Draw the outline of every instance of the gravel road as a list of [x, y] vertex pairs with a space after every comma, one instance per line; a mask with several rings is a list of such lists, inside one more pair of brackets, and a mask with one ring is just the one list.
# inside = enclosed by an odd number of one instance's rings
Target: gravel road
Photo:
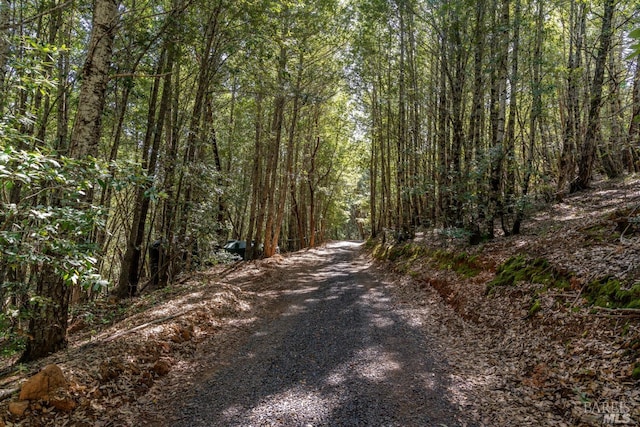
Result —
[[456, 407], [448, 401], [448, 383], [445, 359], [430, 348], [430, 339], [420, 327], [414, 326], [395, 309], [391, 297], [365, 259], [359, 257], [359, 244], [341, 241], [316, 252], [314, 260], [287, 271], [280, 287], [283, 291], [271, 315], [252, 330], [251, 334], [222, 366], [196, 386], [194, 396], [179, 408], [171, 424], [175, 426], [453, 426], [465, 425]]

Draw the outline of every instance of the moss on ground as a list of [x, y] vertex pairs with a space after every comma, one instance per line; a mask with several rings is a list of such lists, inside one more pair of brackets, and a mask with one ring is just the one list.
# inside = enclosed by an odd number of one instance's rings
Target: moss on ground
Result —
[[546, 260], [542, 258], [530, 259], [523, 255], [519, 255], [510, 258], [505, 263], [498, 267], [495, 278], [488, 283], [488, 292], [499, 286], [515, 286], [517, 283], [525, 281], [544, 285], [545, 289], [555, 288], [560, 289], [568, 289], [570, 286], [570, 275], [562, 272], [555, 268]]
[[541, 303], [539, 299], [540, 298], [535, 297], [533, 301], [531, 306], [528, 311], [528, 315], [529, 317], [533, 316], [542, 309]]
[[436, 262], [439, 269], [444, 270], [452, 270], [461, 276], [469, 278], [477, 276], [482, 270], [482, 265], [479, 263], [477, 255], [471, 255], [465, 252], [455, 253], [444, 251], [436, 251], [431, 256]]
[[591, 304], [602, 307], [613, 308], [631, 308], [640, 309], [640, 282], [625, 290], [619, 280], [610, 277], [606, 277], [602, 279], [593, 281], [586, 285], [583, 294]]
[[[497, 269], [496, 276], [488, 285], [487, 292], [491, 292], [497, 286], [514, 286], [518, 283], [525, 281], [544, 285], [542, 291], [550, 289], [566, 289], [570, 288], [571, 275], [560, 271], [551, 265], [547, 260], [541, 258], [530, 259], [523, 255], [519, 255], [509, 259]], [[609, 308], [640, 308], [640, 282], [629, 288], [624, 288], [618, 279], [607, 277], [588, 283], [583, 290], [583, 295], [591, 305]]]
[[437, 268], [443, 270], [451, 270], [462, 276], [467, 278], [476, 276], [481, 272], [483, 268], [476, 255], [471, 255], [465, 252], [451, 252], [443, 250], [434, 250], [422, 245], [410, 242], [388, 246], [382, 244], [369, 243], [366, 248], [371, 251], [373, 257], [380, 260], [387, 260], [397, 264], [397, 270], [403, 272], [409, 272], [410, 268], [413, 263], [423, 261], [430, 262]]

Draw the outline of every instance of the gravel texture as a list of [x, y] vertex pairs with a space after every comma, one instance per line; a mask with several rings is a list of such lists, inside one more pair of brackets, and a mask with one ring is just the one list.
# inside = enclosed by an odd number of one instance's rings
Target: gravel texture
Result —
[[270, 317], [257, 324], [250, 334], [213, 373], [194, 386], [192, 397], [175, 409], [176, 415], [171, 421], [172, 426], [451, 426], [467, 425], [448, 395], [449, 379], [443, 355], [438, 354], [420, 326], [411, 324], [395, 306], [389, 292], [365, 259], [359, 257], [359, 245], [342, 241], [317, 252], [319, 258], [305, 268], [292, 269], [283, 275], [279, 286], [283, 291]]

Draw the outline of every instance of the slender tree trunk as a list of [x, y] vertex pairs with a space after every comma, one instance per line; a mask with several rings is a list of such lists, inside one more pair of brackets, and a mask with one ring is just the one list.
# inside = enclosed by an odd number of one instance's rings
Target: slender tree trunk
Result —
[[287, 195], [289, 191], [289, 182], [292, 178], [294, 153], [296, 130], [298, 119], [302, 73], [304, 61], [303, 53], [299, 54], [298, 68], [298, 74], [296, 79], [291, 117], [289, 128], [284, 172], [279, 191], [279, 197], [271, 245], [272, 250], [277, 249], [280, 232], [283, 220]]
[[483, 207], [477, 202], [485, 199], [484, 182], [482, 171], [484, 160], [483, 134], [484, 124], [484, 90], [485, 82], [483, 66], [485, 51], [485, 2], [481, 1], [476, 3], [474, 52], [473, 73], [474, 78], [471, 111], [469, 122], [469, 129], [470, 143], [469, 152], [473, 152], [475, 157], [476, 171], [476, 178], [473, 184], [475, 188], [473, 189], [476, 194], [476, 212], [472, 214], [473, 220], [471, 241], [475, 243], [481, 240], [480, 224], [483, 220]]
[[[541, 92], [542, 82], [541, 68], [542, 60], [542, 48], [544, 25], [544, 10], [542, 2], [538, 2], [537, 5], [535, 42], [533, 56], [533, 75], [531, 91], [533, 95], [532, 105], [532, 109], [529, 126], [529, 143], [526, 155], [526, 160], [524, 177], [522, 185], [522, 197], [524, 198], [528, 195], [530, 183], [533, 172], [534, 149], [537, 136], [536, 132], [542, 112], [542, 96]], [[512, 228], [512, 234], [520, 234], [522, 222], [524, 219], [524, 203], [519, 203], [516, 207], [516, 212], [514, 222]]]
[[580, 154], [580, 158], [578, 166], [578, 175], [576, 179], [572, 184], [570, 190], [572, 193], [587, 188], [592, 180], [593, 169], [600, 131], [600, 116], [606, 59], [609, 52], [612, 33], [612, 21], [615, 5], [615, 0], [605, 0], [600, 42], [596, 59], [593, 81], [591, 87], [591, 92], [587, 126], [585, 140]]
[[516, 116], [518, 105], [519, 81], [519, 62], [520, 38], [521, 0], [516, 0], [515, 5], [513, 25], [512, 50], [509, 105], [509, 110], [505, 140], [505, 170], [506, 174], [504, 186], [505, 200], [505, 204], [501, 220], [501, 225], [505, 235], [509, 235], [512, 231], [508, 226], [506, 222], [508, 214], [509, 218], [514, 212], [514, 206], [516, 202], [516, 196], [515, 192], [516, 180], [515, 142]]
[[408, 183], [408, 168], [409, 164], [408, 141], [407, 96], [406, 90], [407, 48], [407, 27], [405, 21], [407, 15], [405, 1], [397, 2], [399, 19], [400, 54], [399, 61], [398, 92], [398, 115], [396, 149], [397, 160], [396, 181], [397, 188], [396, 201], [396, 209], [397, 213], [396, 226], [398, 232], [402, 239], [412, 238], [414, 233], [411, 224], [411, 216], [410, 189]]
[[[609, 179], [615, 179], [624, 173], [623, 154], [625, 150], [625, 135], [623, 135], [622, 122], [622, 116], [623, 112], [620, 89], [622, 77], [616, 59], [616, 52], [612, 49], [609, 55], [609, 60], [608, 69], [609, 73], [608, 86], [609, 90], [608, 99], [608, 113], [610, 125], [610, 134], [599, 149], [599, 156], [602, 160], [604, 171]], [[602, 135], [598, 138], [602, 140]]]
[[378, 186], [378, 176], [379, 148], [380, 142], [378, 136], [379, 118], [377, 92], [375, 85], [372, 86], [371, 93], [371, 106], [372, 128], [372, 136], [370, 162], [370, 181], [369, 179], [370, 190], [371, 237], [375, 238], [381, 230], [380, 230], [378, 222], [378, 196], [377, 192]]
[[[257, 238], [260, 232], [261, 224], [261, 215], [263, 211], [261, 202], [264, 194], [261, 190], [262, 186], [262, 162], [263, 158], [262, 135], [262, 119], [263, 115], [262, 106], [262, 95], [259, 90], [255, 100], [256, 107], [255, 124], [255, 147], [252, 174], [252, 195], [251, 199], [249, 223], [247, 237], [247, 245], [245, 255], [245, 259], [252, 259], [256, 257], [256, 251], [259, 241]], [[255, 244], [248, 244], [253, 240]]]
[[509, 0], [503, 0], [498, 32], [493, 46], [496, 59], [496, 68], [491, 89], [491, 146], [492, 154], [490, 182], [489, 213], [487, 228], [488, 236], [493, 239], [495, 219], [503, 214], [504, 202], [502, 194], [503, 186], [504, 151], [507, 87], [508, 65], [508, 58]]
[[464, 120], [464, 106], [463, 101], [466, 78], [466, 70], [467, 56], [463, 47], [461, 21], [455, 12], [451, 14], [449, 25], [449, 33], [445, 68], [449, 83], [451, 106], [451, 132], [452, 140], [447, 175], [449, 176], [448, 185], [450, 195], [448, 204], [447, 215], [448, 224], [457, 228], [463, 227], [463, 195], [465, 191], [465, 183], [462, 176], [462, 166], [463, 155], [462, 151], [465, 139], [463, 120]]
[[219, 1], [210, 15], [207, 22], [203, 47], [201, 52], [202, 62], [198, 71], [198, 79], [191, 112], [185, 150], [183, 159], [185, 172], [181, 175], [179, 189], [184, 185], [180, 216], [180, 226], [177, 232], [175, 244], [179, 245], [178, 250], [182, 253], [180, 259], [173, 257], [171, 261], [176, 263], [174, 270], [179, 270], [190, 262], [193, 247], [196, 243], [190, 234], [189, 229], [195, 196], [195, 190], [196, 176], [192, 174], [194, 164], [199, 155], [202, 136], [202, 123], [205, 95], [208, 90], [215, 71], [219, 64], [221, 52], [216, 48], [220, 34], [220, 22], [223, 9], [223, 2]]
[[276, 211], [276, 202], [275, 197], [277, 189], [278, 166], [279, 162], [284, 116], [284, 111], [286, 102], [285, 93], [285, 77], [287, 61], [287, 49], [283, 42], [280, 47], [277, 72], [277, 84], [278, 92], [274, 99], [273, 117], [272, 119], [268, 161], [266, 177], [267, 180], [265, 189], [267, 196], [264, 247], [264, 257], [271, 257], [275, 252], [276, 248], [273, 243]]
[[562, 198], [566, 191], [567, 181], [572, 180], [575, 174], [577, 143], [579, 137], [581, 125], [580, 104], [580, 97], [578, 91], [578, 72], [581, 68], [582, 46], [585, 12], [585, 6], [582, 2], [578, 5], [573, 0], [571, 3], [570, 26], [571, 31], [569, 49], [567, 73], [566, 111], [563, 126], [563, 143], [559, 166], [557, 187], [558, 198]]
[[176, 167], [178, 160], [178, 147], [180, 138], [179, 111], [181, 71], [180, 59], [181, 53], [179, 44], [173, 43], [169, 49], [175, 49], [175, 60], [172, 82], [173, 96], [170, 113], [166, 115], [166, 136], [164, 165], [165, 173], [163, 186], [166, 196], [161, 217], [160, 235], [166, 244], [159, 254], [157, 278], [152, 278], [152, 283], [157, 282], [157, 287], [163, 287], [172, 279], [171, 260], [175, 250], [173, 244], [175, 233], [176, 189], [174, 184]]
[[[173, 54], [174, 50], [169, 47], [172, 41], [169, 41], [160, 57], [159, 69], [165, 77], [157, 77], [152, 92], [147, 125], [147, 132], [143, 146], [143, 157], [142, 166], [149, 177], [155, 177], [158, 154], [165, 120], [171, 99], [171, 70], [173, 66]], [[140, 267], [143, 253], [147, 219], [150, 205], [150, 197], [146, 194], [155, 183], [150, 182], [137, 189], [134, 208], [134, 216], [129, 236], [126, 250], [121, 267], [121, 273], [118, 285], [117, 295], [121, 298], [135, 296], [141, 273]], [[162, 94], [157, 115], [155, 106], [158, 90], [162, 84]]]
[[447, 79], [444, 53], [446, 50], [447, 40], [441, 40], [441, 47], [443, 54], [438, 63], [439, 70], [438, 103], [437, 136], [437, 149], [438, 153], [437, 168], [437, 177], [438, 197], [436, 218], [446, 227], [451, 225], [450, 218], [447, 217], [449, 203], [452, 189], [449, 186], [448, 174], [449, 156], [448, 144], [449, 142], [449, 119]]
[[10, 17], [11, 0], [0, 0], [0, 99], [0, 115], [4, 115], [4, 108], [6, 104], [6, 98], [5, 93], [6, 89], [5, 84], [6, 80], [8, 57], [9, 59], [10, 37], [10, 33], [9, 29]]

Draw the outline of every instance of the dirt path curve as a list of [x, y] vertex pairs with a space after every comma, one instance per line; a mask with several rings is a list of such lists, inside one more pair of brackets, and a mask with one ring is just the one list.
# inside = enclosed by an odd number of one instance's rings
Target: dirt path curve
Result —
[[342, 242], [330, 244], [324, 249], [311, 251], [307, 259], [303, 257], [287, 270], [277, 285], [279, 296], [271, 306], [270, 315], [253, 326], [246, 339], [239, 341], [238, 347], [225, 352], [230, 356], [195, 386], [193, 396], [175, 408], [171, 426], [455, 426], [464, 424], [454, 405], [447, 400], [448, 377], [443, 357], [430, 348], [430, 337], [425, 335], [419, 326], [413, 326], [394, 306], [388, 291], [365, 259], [359, 256], [359, 244]]

